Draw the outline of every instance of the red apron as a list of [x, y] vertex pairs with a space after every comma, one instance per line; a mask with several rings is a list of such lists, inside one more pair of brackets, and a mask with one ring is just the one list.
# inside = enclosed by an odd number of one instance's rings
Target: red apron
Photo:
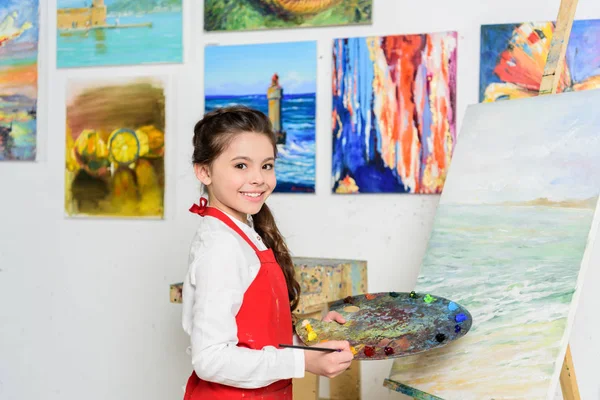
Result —
[[[259, 350], [266, 346], [273, 346], [277, 348], [280, 343], [291, 343], [293, 336], [290, 305], [285, 277], [271, 249], [260, 251], [240, 228], [226, 215], [218, 209], [211, 207], [206, 207], [206, 199], [202, 198], [198, 207], [195, 203], [189, 211], [203, 216], [210, 216], [220, 220], [240, 235], [256, 253], [261, 263], [257, 276], [248, 288], [244, 295], [241, 307], [236, 316], [236, 320], [238, 331], [238, 346]], [[292, 400], [292, 379], [281, 380], [263, 388], [251, 389], [244, 389], [201, 380], [193, 371], [187, 383], [184, 400], [236, 399], [257, 398], [268, 400]]]

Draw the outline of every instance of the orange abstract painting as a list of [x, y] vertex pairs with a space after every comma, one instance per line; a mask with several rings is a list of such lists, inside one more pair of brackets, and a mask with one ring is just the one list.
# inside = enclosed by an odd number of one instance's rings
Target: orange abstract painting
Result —
[[456, 53], [457, 33], [445, 33], [340, 39], [334, 41], [333, 58], [334, 70], [332, 86], [333, 94], [333, 162], [332, 180], [334, 193], [408, 193], [431, 194], [441, 193], [455, 142]]

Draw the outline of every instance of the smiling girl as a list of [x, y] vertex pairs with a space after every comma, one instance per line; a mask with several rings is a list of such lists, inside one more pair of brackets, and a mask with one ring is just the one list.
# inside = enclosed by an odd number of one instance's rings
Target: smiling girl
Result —
[[[185, 400], [258, 398], [292, 400], [292, 378], [302, 378], [306, 371], [331, 378], [338, 375], [349, 367], [353, 356], [347, 341], [329, 341], [318, 345], [341, 350], [329, 353], [278, 347], [294, 340], [291, 311], [297, 307], [301, 288], [295, 278], [294, 266], [286, 244], [265, 201], [275, 188], [276, 137], [269, 118], [261, 112], [242, 106], [234, 106], [209, 112], [195, 125], [193, 143], [194, 147], [193, 160], [195, 173], [209, 197], [201, 197], [199, 205], [194, 204], [190, 211], [201, 216], [198, 229], [191, 245], [188, 271], [183, 286], [183, 328], [190, 335], [193, 371], [186, 386]], [[344, 319], [338, 313], [329, 313], [323, 320], [344, 323]]]

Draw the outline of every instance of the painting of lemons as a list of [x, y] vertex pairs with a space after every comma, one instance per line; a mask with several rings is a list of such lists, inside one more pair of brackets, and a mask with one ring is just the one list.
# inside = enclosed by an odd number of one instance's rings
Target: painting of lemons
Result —
[[165, 108], [164, 86], [161, 80], [152, 78], [125, 79], [120, 80], [91, 82], [69, 81], [67, 92], [65, 188], [65, 211], [70, 216], [109, 217], [163, 217], [164, 180]]

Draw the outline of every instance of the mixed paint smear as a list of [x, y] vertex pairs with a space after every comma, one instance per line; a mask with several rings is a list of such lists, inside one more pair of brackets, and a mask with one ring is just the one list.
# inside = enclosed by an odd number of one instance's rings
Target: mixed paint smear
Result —
[[37, 64], [39, 27], [38, 0], [5, 0], [0, 3], [0, 161], [31, 161], [36, 159], [37, 147], [37, 121], [38, 71]]
[[429, 194], [441, 193], [456, 140], [455, 124], [456, 62], [457, 32], [446, 33], [339, 39], [335, 40], [333, 52], [333, 147], [332, 186], [335, 193], [358, 193], [389, 192]]
[[409, 293], [388, 292], [353, 296], [334, 302], [330, 305], [330, 310], [339, 312], [345, 319], [347, 323], [325, 322], [314, 319], [302, 319], [296, 323], [295, 330], [302, 341], [309, 346], [330, 340], [348, 340], [357, 359], [370, 359], [374, 360], [408, 356], [444, 346], [464, 336], [469, 330], [472, 324], [471, 314], [460, 305], [447, 299], [422, 293]]
[[[555, 26], [554, 22], [528, 22], [516, 24], [483, 25], [481, 29], [480, 102], [488, 102], [537, 96], [551, 43]], [[600, 88], [600, 20], [581, 20], [574, 21], [567, 48], [557, 92], [579, 91]]]

